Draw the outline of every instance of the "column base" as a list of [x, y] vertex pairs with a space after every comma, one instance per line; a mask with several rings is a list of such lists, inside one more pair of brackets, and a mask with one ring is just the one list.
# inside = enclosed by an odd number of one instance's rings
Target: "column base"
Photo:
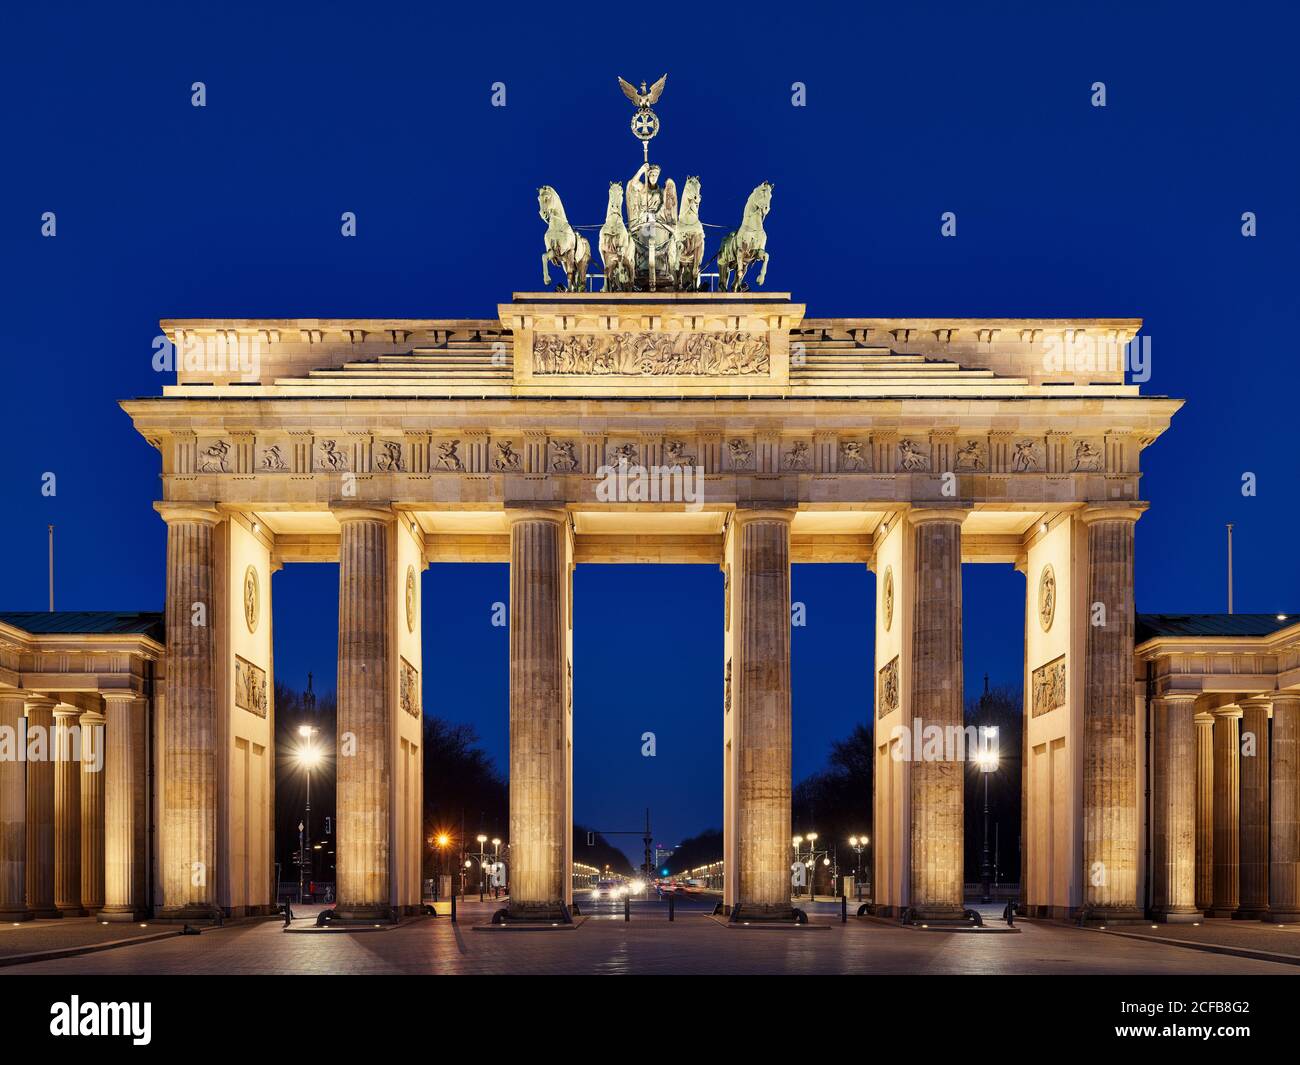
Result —
[[196, 904], [192, 903], [179, 907], [164, 907], [157, 912], [154, 920], [159, 921], [220, 923], [224, 917], [222, 910], [214, 904]]
[[1237, 907], [1212, 907], [1206, 911], [1206, 917], [1211, 918], [1232, 918], [1237, 911]]
[[911, 923], [922, 922], [967, 922], [967, 909], [963, 906], [928, 906], [924, 907], [912, 907], [908, 913]]
[[1166, 911], [1157, 910], [1152, 912], [1152, 920], [1168, 924], [1188, 924], [1202, 921], [1205, 915], [1202, 911], [1192, 908], [1174, 908]]
[[59, 907], [61, 915], [66, 918], [76, 918], [89, 916], [89, 911], [79, 905], [75, 906], [63, 906]]
[[34, 915], [31, 910], [25, 908], [17, 910], [0, 910], [0, 923], [4, 923], [25, 922], [33, 919]]
[[1283, 911], [1273, 910], [1269, 910], [1261, 919], [1276, 924], [1300, 923], [1300, 910], [1289, 910]]
[[125, 923], [145, 920], [148, 916], [146, 911], [142, 908], [138, 909], [129, 907], [114, 906], [103, 908], [95, 915], [99, 920], [109, 922], [120, 922]]
[[1105, 908], [1093, 907], [1071, 908], [1070, 915], [1072, 919], [1088, 924], [1146, 923], [1147, 919], [1145, 913], [1137, 908], [1123, 907]]
[[30, 911], [34, 919], [44, 920], [59, 919], [63, 918], [63, 913], [57, 907], [49, 906], [47, 907], [30, 907]]
[[493, 923], [555, 923], [572, 924], [572, 916], [568, 907], [562, 902], [532, 903], [510, 901], [508, 906], [495, 912], [492, 919]]
[[806, 912], [789, 904], [770, 904], [738, 903], [732, 907], [729, 919], [731, 923], [807, 923]]
[[340, 903], [335, 905], [330, 920], [330, 924], [347, 923], [395, 923], [397, 918], [394, 909], [390, 906], [375, 904], [361, 904], [351, 905]]
[[1253, 906], [1249, 907], [1241, 906], [1232, 913], [1232, 919], [1237, 920], [1261, 920], [1266, 919], [1267, 912], [1267, 908], [1262, 906]]

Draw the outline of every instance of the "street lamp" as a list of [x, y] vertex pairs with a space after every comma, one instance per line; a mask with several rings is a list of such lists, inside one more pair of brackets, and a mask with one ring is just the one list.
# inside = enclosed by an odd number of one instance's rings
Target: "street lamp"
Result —
[[850, 846], [854, 849], [857, 856], [857, 865], [855, 879], [857, 886], [857, 893], [858, 901], [862, 902], [861, 863], [862, 850], [867, 846], [869, 840], [867, 836], [851, 836], [849, 839]]
[[996, 737], [997, 731], [996, 726], [981, 730], [986, 739], [976, 757], [976, 762], [984, 778], [984, 810], [983, 839], [981, 867], [982, 891], [982, 903], [991, 903], [991, 868], [989, 842], [989, 819], [990, 815], [989, 796], [989, 777], [997, 770], [999, 761], [996, 745], [991, 746], [987, 743], [987, 737]]
[[484, 901], [485, 888], [484, 869], [484, 846], [488, 838], [485, 834], [479, 834], [476, 838], [480, 848], [478, 855], [479, 859], [480, 881], [480, 902]]
[[304, 724], [298, 727], [297, 732], [303, 741], [293, 753], [298, 765], [306, 774], [306, 801], [304, 822], [300, 822], [299, 887], [298, 902], [303, 903], [303, 887], [306, 855], [305, 840], [310, 834], [310, 814], [311, 772], [320, 762], [320, 753], [311, 741], [317, 730], [314, 726]]

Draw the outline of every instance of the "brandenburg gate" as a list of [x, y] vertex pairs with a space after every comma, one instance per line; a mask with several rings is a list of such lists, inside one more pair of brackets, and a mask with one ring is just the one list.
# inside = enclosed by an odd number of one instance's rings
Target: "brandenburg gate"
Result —
[[1025, 865], [1030, 905], [1045, 913], [1140, 914], [1139, 685], [1135, 682], [1133, 551], [1142, 451], [1167, 428], [1180, 403], [1125, 385], [1122, 352], [1141, 324], [1134, 320], [812, 318], [784, 292], [519, 292], [490, 319], [173, 320], [162, 325], [176, 349], [177, 383], [122, 406], [162, 460], [160, 515], [167, 524], [166, 679], [155, 722], [161, 745], [160, 881], [166, 915], [264, 911], [272, 899], [273, 714], [272, 574], [286, 562], [339, 563], [337, 913], [345, 919], [390, 919], [421, 904], [421, 708], [440, 696], [421, 664], [421, 573], [432, 561], [509, 562], [511, 918], [550, 920], [568, 915], [572, 845], [572, 573], [577, 564], [710, 562], [725, 575], [725, 650], [719, 668], [727, 912], [749, 919], [789, 918], [791, 754], [790, 564], [863, 563], [876, 573], [875, 662], [844, 661], [844, 671], [873, 669], [876, 695], [875, 891], [879, 913], [943, 919], [963, 912], [963, 763], [921, 742], [930, 727], [963, 727], [961, 564], [1010, 562], [1025, 574]]

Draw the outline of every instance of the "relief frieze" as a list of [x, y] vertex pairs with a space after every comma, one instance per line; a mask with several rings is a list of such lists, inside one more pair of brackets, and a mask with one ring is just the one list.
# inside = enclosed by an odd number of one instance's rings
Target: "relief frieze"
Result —
[[771, 363], [767, 335], [740, 332], [688, 333], [636, 332], [600, 334], [538, 334], [533, 337], [534, 373], [540, 375], [701, 376], [732, 376], [767, 375]]

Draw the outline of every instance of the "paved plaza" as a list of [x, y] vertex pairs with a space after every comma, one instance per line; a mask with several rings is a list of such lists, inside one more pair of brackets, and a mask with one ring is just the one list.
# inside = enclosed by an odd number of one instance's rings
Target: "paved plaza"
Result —
[[[549, 931], [482, 930], [496, 904], [463, 903], [457, 924], [444, 917], [418, 918], [389, 930], [286, 933], [279, 921], [246, 921], [193, 936], [179, 936], [77, 956], [0, 968], [0, 977], [45, 974], [129, 975], [358, 974], [886, 974], [1300, 975], [1300, 965], [1204, 951], [1163, 943], [1152, 937], [1193, 936], [1212, 943], [1254, 936], [1252, 946], [1289, 941], [1300, 962], [1300, 930], [1248, 929], [1239, 922], [1214, 922], [1193, 931], [1126, 925], [1122, 935], [1042, 922], [1020, 923], [1018, 932], [965, 933], [912, 930], [853, 916], [842, 926], [833, 907], [821, 903], [813, 919], [828, 927], [732, 930], [712, 921], [703, 908], [682, 906], [670, 924], [664, 903], [638, 902], [628, 923], [619, 910], [594, 913], [576, 929]], [[295, 928], [310, 927], [312, 914], [302, 910]]]

